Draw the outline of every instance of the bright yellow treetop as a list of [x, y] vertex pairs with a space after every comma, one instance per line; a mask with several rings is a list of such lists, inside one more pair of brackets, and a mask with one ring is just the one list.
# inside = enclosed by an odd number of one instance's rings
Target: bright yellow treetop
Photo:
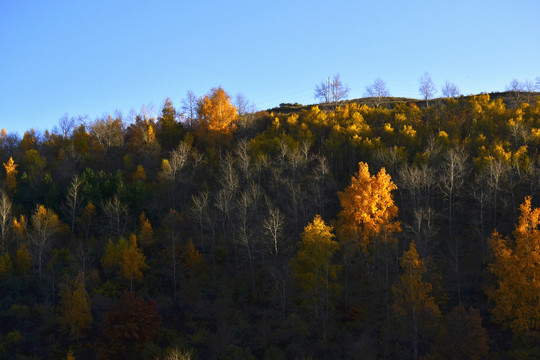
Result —
[[520, 333], [540, 330], [540, 208], [531, 209], [531, 198], [529, 195], [520, 207], [521, 215], [514, 231], [514, 241], [503, 237], [495, 231], [490, 238], [490, 243], [492, 247], [495, 260], [488, 268], [497, 278], [497, 287], [488, 291], [488, 296], [495, 304], [493, 311], [495, 320], [508, 326], [513, 330]]
[[233, 132], [236, 128], [236, 124], [239, 120], [237, 109], [230, 101], [230, 96], [220, 87], [212, 89], [210, 94], [201, 99], [198, 105], [199, 124], [197, 130], [198, 135], [213, 145], [217, 143], [226, 142], [230, 141]]
[[396, 220], [398, 209], [394, 202], [391, 191], [397, 188], [383, 167], [377, 175], [371, 176], [367, 163], [360, 162], [358, 172], [351, 179], [351, 184], [342, 192], [338, 193], [342, 209], [338, 215], [338, 223], [340, 235], [354, 242], [358, 242], [364, 252], [368, 252], [369, 247], [373, 237], [381, 237], [386, 240], [392, 238], [392, 234], [401, 231], [400, 223]]
[[3, 164], [5, 168], [6, 172], [6, 188], [10, 191], [15, 191], [17, 183], [16, 178], [18, 171], [16, 168], [17, 166], [11, 156], [7, 163]]

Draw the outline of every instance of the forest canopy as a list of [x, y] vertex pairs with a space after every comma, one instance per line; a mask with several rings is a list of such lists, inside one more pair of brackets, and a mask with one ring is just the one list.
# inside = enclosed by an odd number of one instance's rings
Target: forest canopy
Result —
[[359, 352], [367, 358], [462, 359], [540, 357], [540, 295], [537, 282], [540, 277], [540, 151], [540, 95], [517, 99], [512, 94], [480, 95], [370, 104], [354, 101], [251, 112], [233, 102], [225, 90], [218, 86], [201, 98], [189, 97], [180, 110], [167, 98], [156, 118], [143, 110], [128, 120], [119, 114], [88, 121], [65, 117], [58, 128], [40, 133], [30, 128], [21, 138], [4, 130], [0, 134], [0, 319], [0, 358], [40, 359], [166, 359], [173, 355], [209, 359], [258, 359], [357, 358]]

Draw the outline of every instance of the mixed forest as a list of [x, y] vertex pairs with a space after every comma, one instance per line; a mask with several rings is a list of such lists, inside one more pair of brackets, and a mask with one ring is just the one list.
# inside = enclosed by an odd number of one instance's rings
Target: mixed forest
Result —
[[286, 105], [269, 111], [249, 112], [234, 103], [221, 87], [191, 101], [189, 111], [181, 115], [168, 98], [155, 117], [143, 111], [127, 121], [119, 114], [84, 122], [66, 116], [54, 130], [40, 133], [30, 129], [21, 136], [0, 132], [0, 359], [432, 359], [540, 359], [540, 98], [536, 92], [516, 99], [514, 92], [434, 99], [427, 101], [400, 100], [373, 104], [351, 101], [315, 106]]

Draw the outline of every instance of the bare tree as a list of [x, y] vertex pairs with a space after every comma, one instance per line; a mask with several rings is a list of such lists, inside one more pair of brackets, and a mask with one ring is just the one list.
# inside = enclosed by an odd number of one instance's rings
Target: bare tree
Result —
[[114, 195], [114, 197], [102, 203], [102, 207], [109, 221], [110, 230], [111, 234], [116, 231], [117, 236], [122, 237], [125, 231], [128, 219], [128, 207], [126, 204], [122, 203], [118, 195]]
[[444, 156], [442, 167], [439, 180], [439, 184], [444, 196], [448, 201], [449, 248], [450, 253], [454, 260], [454, 271], [456, 276], [458, 301], [461, 301], [460, 263], [461, 257], [461, 236], [454, 236], [453, 225], [454, 222], [453, 209], [457, 200], [457, 194], [459, 194], [465, 182], [467, 169], [467, 156], [463, 147], [451, 148]]
[[443, 97], [448, 98], [455, 98], [459, 96], [460, 94], [459, 88], [453, 83], [447, 80], [441, 89]]
[[313, 181], [310, 181], [311, 184], [310, 188], [314, 195], [316, 204], [318, 207], [318, 213], [324, 217], [327, 200], [325, 193], [326, 185], [328, 181], [330, 174], [330, 168], [327, 159], [322, 155], [317, 155], [315, 158], [315, 163], [312, 169], [310, 179]]
[[193, 359], [193, 355], [191, 350], [181, 350], [175, 347], [168, 350], [162, 359], [163, 360], [191, 360]]
[[435, 183], [435, 176], [434, 171], [428, 164], [416, 165], [411, 165], [405, 164], [399, 168], [397, 179], [400, 191], [407, 193], [409, 195], [412, 209], [423, 208], [429, 207], [430, 203], [430, 196], [432, 192], [432, 188]]
[[540, 91], [540, 76], [536, 78], [535, 81], [535, 89], [536, 91]]
[[510, 82], [506, 87], [506, 89], [507, 91], [518, 92], [522, 91], [522, 86], [521, 82], [517, 79], [513, 78]]
[[487, 166], [483, 169], [486, 173], [485, 177], [487, 178], [488, 192], [491, 202], [490, 206], [493, 212], [493, 217], [492, 224], [497, 224], [497, 219], [498, 207], [500, 200], [500, 193], [502, 192], [504, 179], [506, 179], [511, 168], [503, 161], [499, 159], [496, 159], [489, 162]]
[[389, 97], [390, 93], [386, 86], [385, 82], [378, 76], [371, 85], [366, 86], [366, 96], [374, 98], [375, 106], [379, 106], [384, 98]]
[[520, 101], [521, 95], [524, 89], [523, 88], [523, 84], [518, 80], [514, 78], [510, 82], [506, 87], [506, 91], [509, 91], [513, 93], [516, 99], [516, 101]]
[[279, 252], [280, 247], [279, 242], [284, 225], [284, 217], [281, 213], [277, 207], [270, 207], [268, 214], [264, 221], [263, 225], [264, 229], [269, 241], [269, 248], [272, 255], [277, 256]]
[[236, 95], [235, 104], [239, 117], [239, 124], [242, 128], [246, 128], [253, 119], [254, 118], [254, 114], [256, 110], [256, 106], [247, 99], [243, 94], [240, 93]]
[[222, 187], [233, 193], [237, 191], [240, 185], [240, 180], [236, 168], [236, 158], [231, 152], [227, 152], [220, 162], [220, 172], [219, 181]]
[[72, 234], [74, 233], [75, 223], [78, 208], [79, 208], [82, 201], [81, 195], [80, 191], [83, 184], [80, 178], [76, 175], [74, 175], [66, 196], [66, 201], [69, 213], [70, 220], [71, 224], [71, 230]]
[[170, 157], [167, 161], [163, 161], [162, 166], [162, 171], [161, 176], [166, 179], [174, 183], [180, 178], [184, 169], [187, 165], [190, 156], [192, 152], [191, 146], [183, 141], [182, 140], [177, 147], [170, 152]]
[[239, 212], [239, 222], [238, 239], [239, 243], [245, 247], [248, 257], [252, 278], [252, 282], [254, 286], [255, 283], [254, 260], [253, 245], [252, 243], [254, 239], [252, 227], [249, 220], [251, 215], [250, 210], [253, 209], [253, 199], [248, 189], [241, 193], [237, 201], [237, 205]]
[[192, 207], [191, 212], [192, 216], [196, 217], [199, 223], [200, 234], [201, 250], [205, 251], [203, 231], [204, 227], [205, 214], [207, 213], [209, 204], [209, 192], [205, 191], [196, 195], [192, 195], [191, 200], [192, 198]]
[[[534, 92], [536, 87], [534, 82], [530, 80], [526, 80], [522, 83], [522, 87], [524, 91], [529, 92]], [[538, 78], [537, 81], [538, 83]]]
[[235, 105], [237, 108], [238, 115], [241, 116], [245, 115], [248, 111], [249, 107], [249, 103], [245, 96], [243, 94], [239, 93], [237, 93], [235, 101]]
[[124, 145], [124, 125], [120, 116], [114, 119], [110, 116], [106, 119], [97, 119], [90, 127], [90, 132], [104, 148], [106, 152], [106, 150], [110, 147], [114, 146], [118, 147]]
[[389, 174], [396, 174], [401, 167], [408, 161], [406, 155], [401, 148], [395, 147], [382, 147], [373, 151], [372, 155], [372, 159], [375, 164], [380, 167], [385, 167]]
[[64, 138], [68, 138], [74, 129], [76, 124], [76, 118], [72, 117], [70, 118], [68, 114], [66, 112], [59, 120], [59, 125], [61, 133], [61, 134]]
[[464, 184], [467, 170], [467, 156], [463, 148], [459, 147], [448, 150], [444, 155], [444, 157], [439, 182], [440, 187], [445, 197], [448, 201], [448, 212], [450, 232], [450, 236], [452, 236], [453, 222], [453, 209], [455, 205], [455, 199]]
[[196, 117], [197, 108], [198, 100], [197, 96], [190, 90], [186, 93], [186, 98], [182, 102], [182, 110], [185, 114], [186, 118], [186, 124], [189, 128], [193, 128]]
[[413, 219], [413, 224], [406, 227], [411, 232], [418, 247], [418, 252], [422, 258], [427, 259], [431, 256], [432, 251], [437, 247], [439, 239], [436, 235], [438, 231], [438, 227], [436, 225], [436, 213], [431, 207], [423, 208], [425, 207], [414, 208]]
[[164, 221], [166, 232], [169, 238], [171, 246], [170, 251], [172, 270], [174, 289], [174, 299], [178, 298], [177, 297], [177, 289], [178, 285], [177, 276], [177, 244], [180, 238], [180, 232], [181, 216], [174, 209], [170, 209]]
[[219, 189], [215, 197], [215, 203], [214, 205], [218, 211], [218, 214], [220, 218], [221, 226], [221, 230], [223, 235], [227, 236], [228, 232], [229, 226], [232, 225], [231, 216], [235, 205], [234, 198], [234, 191], [230, 188], [224, 187]]
[[[221, 187], [218, 191], [215, 197], [215, 206], [218, 211], [220, 218], [223, 234], [234, 234], [236, 222], [230, 220], [234, 217], [234, 211], [236, 204], [235, 199], [237, 192], [240, 187], [240, 182], [236, 167], [236, 159], [231, 152], [227, 152], [220, 162], [220, 171], [218, 180]], [[236, 243], [234, 243], [235, 249], [235, 261], [236, 259]]]
[[2, 190], [0, 190], [0, 246], [2, 250], [2, 255], [4, 255], [6, 250], [7, 244], [7, 236], [11, 226], [12, 212], [12, 204], [9, 198], [6, 193]]
[[242, 175], [245, 181], [249, 181], [251, 179], [252, 171], [251, 157], [249, 153], [249, 141], [245, 139], [241, 139], [236, 146], [235, 153], [238, 165], [241, 171], [241, 175]]
[[426, 71], [423, 76], [419, 79], [419, 92], [423, 97], [426, 102], [426, 106], [429, 106], [429, 100], [433, 98], [436, 93], [436, 87], [430, 76]]
[[42, 276], [42, 268], [43, 258], [47, 250], [51, 244], [53, 235], [58, 231], [60, 224], [58, 217], [53, 210], [48, 209], [41, 205], [37, 205], [35, 210], [31, 217], [32, 230], [29, 234], [29, 238], [31, 242], [36, 248], [38, 261], [38, 272], [40, 280]]
[[334, 103], [346, 99], [350, 90], [348, 86], [342, 83], [339, 73], [334, 75], [333, 79], [328, 78], [327, 82], [322, 82], [316, 86], [315, 91], [315, 99], [319, 99], [321, 103]]
[[535, 92], [536, 86], [534, 82], [530, 80], [525, 80], [522, 84], [523, 91], [525, 92], [526, 100], [528, 102], [530, 102], [531, 98], [531, 93]]

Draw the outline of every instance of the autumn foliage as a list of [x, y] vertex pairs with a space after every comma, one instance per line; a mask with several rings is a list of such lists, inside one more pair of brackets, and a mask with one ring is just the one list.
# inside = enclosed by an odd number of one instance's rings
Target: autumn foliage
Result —
[[363, 252], [368, 253], [373, 246], [375, 238], [381, 238], [385, 241], [390, 241], [395, 233], [401, 231], [400, 223], [396, 220], [398, 213], [398, 209], [394, 202], [392, 192], [397, 188], [383, 167], [376, 175], [370, 176], [368, 163], [360, 162], [358, 172], [351, 179], [350, 185], [342, 192], [338, 193], [341, 205], [341, 210], [338, 215], [338, 227], [344, 239], [348, 239], [361, 248]]
[[3, 164], [6, 172], [6, 188], [9, 192], [14, 193], [16, 189], [17, 186], [17, 182], [16, 177], [18, 172], [17, 167], [12, 157], [10, 157], [8, 162]]
[[507, 94], [485, 94], [429, 101], [389, 98], [372, 108], [362, 100], [312, 106], [284, 103], [271, 110], [250, 113], [244, 96], [231, 97], [219, 86], [200, 98], [190, 92], [180, 111], [167, 98], [158, 111], [143, 108], [139, 113], [105, 115], [96, 119], [64, 116], [58, 127], [44, 132], [29, 130], [21, 137], [1, 130], [0, 136], [0, 359], [104, 359], [162, 359], [183, 357], [205, 359], [540, 359], [539, 256], [540, 98], [532, 92], [526, 104]]
[[200, 100], [198, 104], [197, 112], [199, 116], [199, 122], [197, 126], [197, 133], [200, 139], [212, 146], [216, 146], [230, 143], [232, 138], [232, 134], [235, 130], [239, 119], [236, 107], [230, 101], [230, 96], [220, 87], [212, 89], [210, 93]]
[[117, 274], [124, 279], [129, 281], [130, 287], [132, 289], [134, 280], [138, 281], [142, 279], [143, 273], [142, 271], [146, 269], [145, 257], [141, 249], [138, 247], [136, 235], [131, 234], [129, 240], [122, 238], [117, 242], [109, 241], [102, 261], [103, 267], [109, 270], [116, 270]]
[[339, 249], [339, 243], [335, 241], [332, 227], [327, 225], [318, 214], [312, 221], [304, 228], [296, 257], [293, 261], [294, 273], [299, 286], [302, 290], [302, 303], [306, 308], [312, 310], [316, 319], [322, 324], [322, 337], [326, 338], [329, 311], [333, 306], [332, 298], [339, 291], [340, 287], [337, 282], [337, 278], [340, 266], [334, 263], [333, 256]]
[[531, 208], [531, 197], [526, 197], [524, 202], [520, 207], [521, 214], [512, 239], [504, 237], [497, 232], [493, 233], [490, 240], [495, 261], [488, 268], [497, 277], [497, 286], [488, 291], [488, 295], [495, 305], [493, 312], [495, 319], [517, 332], [540, 331], [540, 208]]

